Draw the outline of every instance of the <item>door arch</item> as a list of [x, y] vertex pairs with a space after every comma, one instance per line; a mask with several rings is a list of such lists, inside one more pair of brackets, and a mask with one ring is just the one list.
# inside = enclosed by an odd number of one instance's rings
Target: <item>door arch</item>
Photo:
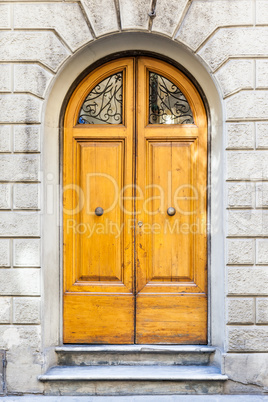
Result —
[[[64, 208], [64, 343], [207, 343], [207, 276], [206, 221], [207, 199], [206, 195], [207, 177], [207, 120], [204, 106], [197, 90], [187, 77], [174, 67], [162, 61], [147, 57], [127, 57], [107, 63], [92, 72], [78, 85], [67, 106], [64, 122], [64, 158], [63, 162]], [[106, 107], [106, 118], [96, 120], [96, 110], [100, 107], [95, 97], [111, 86], [112, 78], [116, 82], [117, 106]], [[119, 120], [104, 120], [113, 114], [115, 108], [121, 112]], [[98, 206], [105, 212], [99, 216], [94, 212]], [[166, 213], [170, 207], [175, 209], [174, 215]], [[87, 120], [84, 112], [95, 109], [90, 113]]]

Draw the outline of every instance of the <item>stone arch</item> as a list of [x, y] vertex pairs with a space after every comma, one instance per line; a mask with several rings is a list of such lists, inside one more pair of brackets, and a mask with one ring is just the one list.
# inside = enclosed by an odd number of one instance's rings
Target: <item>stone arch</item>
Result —
[[196, 55], [192, 54], [187, 48], [179, 43], [155, 34], [136, 32], [128, 32], [111, 35], [88, 44], [66, 61], [54, 78], [45, 102], [42, 115], [43, 139], [43, 165], [44, 185], [43, 200], [48, 199], [53, 193], [53, 202], [48, 205], [44, 201], [43, 230], [43, 251], [42, 255], [43, 275], [42, 279], [43, 299], [43, 321], [44, 335], [43, 342], [47, 352], [46, 366], [52, 365], [55, 360], [53, 348], [62, 342], [61, 317], [61, 246], [62, 242], [61, 229], [61, 210], [59, 206], [61, 177], [61, 117], [70, 89], [78, 77], [91, 65], [110, 54], [128, 51], [152, 52], [172, 60], [182, 66], [195, 80], [205, 97], [209, 119], [210, 154], [209, 163], [210, 189], [209, 194], [210, 214], [209, 276], [210, 290], [209, 343], [216, 346], [223, 347], [224, 337], [224, 230], [223, 209], [223, 143], [222, 102], [215, 83], [209, 70]]

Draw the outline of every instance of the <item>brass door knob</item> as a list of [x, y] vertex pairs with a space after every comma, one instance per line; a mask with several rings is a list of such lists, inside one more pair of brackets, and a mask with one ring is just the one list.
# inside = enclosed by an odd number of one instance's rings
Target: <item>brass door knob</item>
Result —
[[171, 207], [170, 206], [167, 210], [167, 214], [170, 216], [174, 216], [176, 212], [175, 208]]
[[95, 210], [95, 214], [98, 216], [102, 216], [104, 212], [103, 208], [99, 207], [98, 206]]

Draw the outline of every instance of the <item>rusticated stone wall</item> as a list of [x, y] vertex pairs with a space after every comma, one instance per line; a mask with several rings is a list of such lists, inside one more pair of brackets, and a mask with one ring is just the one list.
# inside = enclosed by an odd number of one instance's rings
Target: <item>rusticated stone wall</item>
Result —
[[175, 42], [184, 44], [207, 69], [217, 84], [221, 97], [225, 117], [224, 130], [226, 154], [225, 167], [225, 214], [227, 225], [225, 244], [226, 250], [226, 326], [225, 369], [231, 380], [226, 387], [226, 392], [252, 390], [259, 393], [267, 386], [268, 344], [268, 0], [156, 0], [156, 18], [150, 21], [148, 14], [151, 8], [151, 0], [26, 1], [2, 0], [0, 6], [0, 209], [0, 349], [6, 350], [8, 364], [6, 375], [8, 392], [42, 392], [42, 384], [36, 379], [42, 370], [43, 358], [40, 310], [41, 290], [41, 232], [42, 208], [44, 200], [39, 199], [42, 182], [42, 148], [41, 127], [44, 122], [42, 111], [49, 92], [49, 86], [56, 80], [61, 68], [77, 51], [104, 36], [133, 30], [163, 35]]

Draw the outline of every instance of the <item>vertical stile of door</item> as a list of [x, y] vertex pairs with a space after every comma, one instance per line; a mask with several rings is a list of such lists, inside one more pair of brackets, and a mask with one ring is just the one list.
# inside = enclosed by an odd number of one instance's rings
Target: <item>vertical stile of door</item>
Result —
[[[132, 193], [133, 167], [134, 58], [125, 58], [106, 64], [95, 70], [84, 79], [74, 92], [67, 107], [64, 123], [64, 173], [63, 177], [64, 231], [64, 342], [77, 343], [132, 343], [134, 338], [133, 254], [133, 229], [129, 227], [127, 219], [133, 215], [133, 199], [124, 199], [124, 193], [120, 194], [123, 187], [129, 185]], [[78, 115], [85, 98], [97, 84], [111, 75], [123, 71], [123, 124], [77, 124]], [[84, 204], [79, 211], [75, 211], [79, 196], [84, 198]], [[93, 213], [96, 207], [101, 207], [105, 210], [102, 216], [97, 216]], [[113, 199], [113, 191], [115, 194], [118, 185], [118, 195], [114, 207], [110, 209]], [[75, 186], [74, 192], [69, 189], [71, 185]], [[110, 227], [111, 222], [118, 226]], [[119, 237], [117, 230], [122, 231]]]
[[[136, 343], [207, 343], [207, 258], [206, 235], [206, 193], [207, 161], [207, 124], [205, 110], [198, 92], [186, 77], [176, 69], [166, 63], [149, 58], [141, 57], [138, 61], [137, 86], [137, 96], [138, 110], [136, 115], [137, 123], [137, 183], [146, 198], [158, 193], [154, 190], [150, 190], [150, 186], [158, 186], [164, 195], [164, 208], [151, 216], [144, 208], [144, 200], [137, 198], [137, 219], [144, 223], [137, 228], [136, 243], [137, 262], [136, 303]], [[149, 124], [149, 70], [165, 77], [182, 91], [192, 110], [195, 124]], [[167, 208], [174, 207], [176, 191], [179, 188], [180, 203], [174, 216], [167, 215]], [[154, 225], [160, 226], [159, 233], [155, 233]], [[151, 207], [157, 204], [154, 200], [150, 202]], [[180, 229], [188, 227], [184, 234]]]

